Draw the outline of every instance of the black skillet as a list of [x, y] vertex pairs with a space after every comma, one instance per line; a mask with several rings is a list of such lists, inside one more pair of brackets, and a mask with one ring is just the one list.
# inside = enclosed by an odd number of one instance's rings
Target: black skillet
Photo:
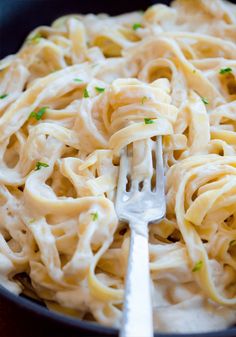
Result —
[[[7, 55], [14, 53], [18, 50], [25, 38], [31, 30], [40, 25], [48, 25], [55, 19], [63, 15], [70, 13], [95, 13], [104, 12], [113, 15], [136, 10], [145, 9], [152, 4], [156, 2], [160, 2], [168, 4], [171, 1], [131, 0], [96, 0], [92, 1], [88, 0], [0, 0], [0, 59]], [[30, 319], [35, 326], [32, 332], [32, 337], [37, 335], [38, 324], [50, 327], [50, 337], [72, 337], [79, 336], [83, 337], [112, 336], [118, 336], [118, 330], [102, 326], [98, 324], [79, 320], [57, 314], [48, 310], [40, 304], [27, 298], [20, 296], [16, 296], [0, 286], [0, 300], [7, 304], [15, 304], [19, 309], [19, 316], [22, 311], [27, 314], [22, 319], [26, 317], [25, 328], [28, 329]], [[154, 337], [231, 337], [236, 336], [236, 327], [226, 330], [212, 333], [192, 334], [165, 334], [157, 333]]]

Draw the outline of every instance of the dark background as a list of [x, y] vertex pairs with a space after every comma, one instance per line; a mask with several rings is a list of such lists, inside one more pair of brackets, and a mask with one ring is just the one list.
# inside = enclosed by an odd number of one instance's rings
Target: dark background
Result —
[[[0, 300], [0, 336], [3, 337], [76, 337], [85, 336], [85, 335], [75, 331], [69, 331], [60, 327], [54, 323], [39, 318], [31, 313], [19, 308], [12, 304], [7, 300], [1, 297]], [[94, 335], [90, 335], [91, 337]]]
[[143, 0], [74, 0], [0, 0], [0, 59], [7, 55], [14, 53], [18, 50], [21, 44], [31, 30], [40, 25], [48, 25], [55, 19], [63, 15], [71, 13], [108, 13], [113, 15], [136, 10], [144, 10], [149, 6], [157, 2], [168, 3], [171, 1], [165, 0], [161, 1]]
[[[17, 51], [28, 34], [31, 30], [40, 25], [48, 25], [55, 19], [60, 16], [71, 13], [93, 13], [106, 12], [113, 15], [134, 10], [144, 10], [149, 6], [157, 2], [168, 3], [171, 1], [133, 0], [33, 0], [0, 0], [0, 59]], [[26, 310], [18, 298], [12, 301], [12, 295], [7, 295], [6, 291], [0, 289], [0, 337], [94, 337], [98, 335], [93, 332], [87, 332], [67, 326], [63, 325], [63, 322], [56, 322], [41, 315], [41, 313], [34, 310]], [[236, 336], [235, 328], [226, 332], [209, 334], [203, 334], [202, 337], [207, 336], [212, 336], [231, 337]], [[99, 334], [100, 337], [116, 335], [105, 331]], [[189, 334], [185, 337], [191, 337]]]

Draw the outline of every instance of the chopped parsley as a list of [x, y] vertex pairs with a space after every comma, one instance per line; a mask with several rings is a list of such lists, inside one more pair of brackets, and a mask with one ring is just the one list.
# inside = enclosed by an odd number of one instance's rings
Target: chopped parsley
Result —
[[83, 80], [79, 78], [74, 78], [74, 81], [77, 82], [83, 82]]
[[149, 118], [144, 118], [145, 125], [146, 124], [151, 124], [155, 123], [153, 119]]
[[232, 72], [232, 68], [228, 67], [224, 68], [221, 68], [219, 72], [221, 74], [231, 73]]
[[105, 91], [105, 88], [99, 87], [95, 87], [96, 91], [99, 93], [101, 93]]
[[196, 73], [196, 69], [193, 69], [192, 73], [193, 72], [194, 75]]
[[146, 96], [144, 96], [141, 101], [142, 104], [144, 104], [147, 99], [148, 101], [148, 97]]
[[236, 245], [236, 240], [231, 240], [229, 244], [229, 247], [231, 247], [235, 245]]
[[37, 162], [36, 164], [35, 171], [37, 171], [41, 169], [43, 167], [48, 167], [50, 166], [46, 163], [42, 162]]
[[33, 218], [29, 220], [29, 224], [31, 224], [35, 222], [37, 220]]
[[89, 93], [87, 89], [85, 87], [83, 96], [86, 98], [90, 97], [89, 96]]
[[143, 26], [139, 23], [134, 23], [132, 27], [134, 31], [135, 31]]
[[200, 270], [201, 269], [203, 265], [203, 261], [201, 260], [199, 260], [195, 265], [192, 270], [192, 272], [196, 272]]
[[37, 112], [31, 112], [30, 117], [32, 117], [36, 119], [36, 120], [40, 120], [45, 113], [47, 108], [49, 107], [43, 107]]
[[209, 102], [207, 98], [203, 97], [201, 97], [202, 102], [206, 105], [210, 103]]
[[94, 212], [92, 213], [91, 214], [93, 222], [94, 220], [95, 222], [98, 218], [98, 212]]
[[7, 97], [8, 95], [9, 94], [4, 94], [0, 96], [0, 99], [3, 99]]
[[36, 33], [36, 34], [28, 38], [28, 41], [35, 43], [41, 42], [40, 41], [42, 37], [43, 36], [39, 33]]

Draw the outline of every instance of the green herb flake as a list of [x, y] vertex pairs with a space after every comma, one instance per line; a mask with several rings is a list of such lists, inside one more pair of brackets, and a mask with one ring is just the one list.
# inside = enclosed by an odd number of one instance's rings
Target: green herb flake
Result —
[[41, 42], [40, 41], [42, 37], [43, 36], [39, 33], [37, 33], [31, 37], [28, 38], [28, 41], [35, 43]]
[[37, 162], [36, 164], [35, 171], [37, 171], [41, 169], [43, 167], [48, 167], [50, 166], [46, 163], [42, 162]]
[[135, 32], [136, 30], [142, 27], [141, 23], [134, 23], [132, 27]]
[[84, 98], [86, 98], [90, 97], [89, 94], [88, 90], [85, 88], [84, 91], [84, 95], [83, 93]]
[[30, 219], [28, 223], [31, 224], [35, 222], [37, 220], [33, 218], [31, 219]]
[[192, 270], [192, 272], [196, 272], [200, 270], [201, 269], [203, 265], [203, 261], [201, 260], [199, 260], [195, 265]]
[[193, 69], [192, 73], [193, 71], [193, 74], [196, 74], [196, 69]]
[[0, 99], [3, 99], [7, 97], [8, 95], [9, 94], [4, 94], [0, 96]]
[[105, 91], [105, 88], [99, 87], [95, 87], [96, 91], [99, 93], [101, 93]]
[[75, 83], [76, 82], [80, 82], [78, 83], [83, 82], [83, 80], [79, 78], [74, 78]]
[[204, 97], [201, 97], [202, 102], [206, 105], [210, 104], [209, 103], [208, 99]]
[[141, 101], [141, 104], [144, 104], [147, 99], [148, 101], [148, 97], [146, 96], [144, 96]]
[[91, 213], [92, 220], [95, 221], [98, 219], [98, 212], [95, 212]]
[[235, 245], [236, 245], [236, 240], [231, 240], [229, 244], [229, 247], [231, 247]]
[[155, 123], [153, 119], [149, 118], [144, 118], [145, 125], [146, 124], [151, 124]]
[[35, 118], [37, 120], [43, 119], [42, 118], [43, 116], [48, 108], [49, 107], [43, 107], [37, 112], [31, 112], [30, 117]]
[[232, 72], [232, 68], [228, 67], [224, 68], [221, 68], [219, 72], [221, 74], [231, 73]]

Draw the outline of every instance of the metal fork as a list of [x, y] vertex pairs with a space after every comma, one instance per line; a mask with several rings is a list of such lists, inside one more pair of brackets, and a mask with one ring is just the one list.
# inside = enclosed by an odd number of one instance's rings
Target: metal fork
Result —
[[148, 223], [160, 220], [165, 216], [166, 208], [164, 186], [164, 174], [162, 152], [162, 137], [158, 136], [155, 144], [156, 164], [156, 182], [154, 191], [151, 188], [151, 179], [145, 179], [141, 182], [136, 180], [131, 182], [130, 192], [126, 190], [127, 182], [127, 178], [130, 173], [131, 159], [127, 153], [127, 148], [124, 149], [121, 156], [119, 176], [116, 198], [116, 209], [119, 219], [128, 222], [130, 227], [131, 232], [129, 256], [128, 266], [126, 278], [125, 299], [124, 303], [123, 320], [120, 332], [120, 337], [149, 337], [153, 336], [152, 306], [150, 290], [149, 255], [148, 246]]

